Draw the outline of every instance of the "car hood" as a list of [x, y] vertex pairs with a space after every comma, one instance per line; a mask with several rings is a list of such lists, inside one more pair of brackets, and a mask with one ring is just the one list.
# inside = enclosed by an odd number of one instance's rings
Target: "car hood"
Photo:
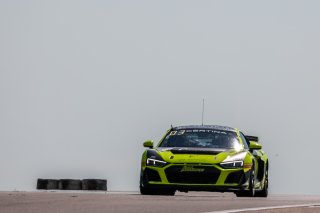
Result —
[[155, 149], [158, 153], [163, 159], [164, 160], [169, 163], [189, 163], [214, 164], [219, 163], [225, 160], [226, 158], [231, 157], [240, 153], [244, 152], [244, 150], [242, 150], [238, 152], [233, 149], [229, 149], [207, 148], [175, 148], [177, 147], [171, 148], [162, 148], [159, 147]]

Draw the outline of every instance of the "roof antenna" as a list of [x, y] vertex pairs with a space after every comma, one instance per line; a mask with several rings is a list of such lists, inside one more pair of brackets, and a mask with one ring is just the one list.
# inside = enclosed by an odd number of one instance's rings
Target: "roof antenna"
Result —
[[204, 112], [204, 105], [205, 101], [203, 97], [202, 110], [202, 126], [203, 126]]

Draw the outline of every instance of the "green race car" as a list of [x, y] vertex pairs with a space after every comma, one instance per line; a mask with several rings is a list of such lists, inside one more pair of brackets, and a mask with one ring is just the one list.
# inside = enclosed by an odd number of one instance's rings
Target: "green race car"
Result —
[[149, 148], [143, 153], [141, 162], [140, 191], [142, 195], [174, 195], [177, 190], [182, 192], [195, 191], [233, 192], [238, 196], [252, 196], [268, 197], [268, 171], [269, 165], [268, 158], [265, 152], [261, 150], [262, 146], [258, 142], [258, 137], [251, 136], [247, 136], [237, 129], [223, 126], [199, 125], [186, 126], [172, 127], [167, 132], [155, 148], [152, 141], [146, 141], [143, 146]]

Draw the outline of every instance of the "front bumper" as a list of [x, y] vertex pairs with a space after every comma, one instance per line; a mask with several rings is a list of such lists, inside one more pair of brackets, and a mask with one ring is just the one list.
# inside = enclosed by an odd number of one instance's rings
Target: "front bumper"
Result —
[[218, 165], [208, 164], [169, 164], [164, 167], [159, 167], [147, 166], [142, 170], [141, 175], [141, 185], [150, 188], [162, 188], [174, 189], [182, 191], [222, 191], [220, 192], [229, 191], [234, 191], [246, 189], [248, 187], [249, 171], [245, 172], [243, 168], [233, 169], [224, 169]]

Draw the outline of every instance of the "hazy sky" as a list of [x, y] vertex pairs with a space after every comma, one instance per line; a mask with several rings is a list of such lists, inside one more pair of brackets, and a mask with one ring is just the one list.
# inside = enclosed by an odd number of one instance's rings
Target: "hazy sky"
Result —
[[320, 194], [320, 185], [316, 182], [320, 177], [319, 165], [320, 77], [320, 2], [315, 0], [261, 1], [110, 1], [93, 0], [87, 1], [36, 1], [0, 0], [0, 190], [35, 190], [36, 178], [107, 178], [109, 190], [138, 190], [140, 159], [143, 150], [142, 143], [148, 139], [158, 140], [171, 125], [201, 124], [202, 97], [206, 99], [204, 124], [217, 124], [237, 127], [246, 133], [258, 135], [270, 158], [270, 185], [272, 193]]

